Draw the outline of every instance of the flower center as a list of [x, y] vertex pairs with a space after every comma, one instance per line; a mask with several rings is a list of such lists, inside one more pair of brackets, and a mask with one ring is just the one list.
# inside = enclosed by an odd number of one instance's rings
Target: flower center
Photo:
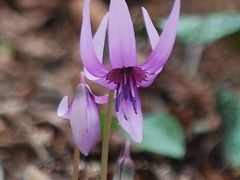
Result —
[[120, 68], [111, 70], [108, 74], [106, 78], [108, 81], [113, 83], [117, 84], [116, 92], [115, 107], [117, 112], [119, 111], [120, 105], [121, 102], [130, 98], [130, 100], [132, 103], [133, 108], [136, 114], [137, 114], [136, 97], [136, 92], [135, 94], [138, 85], [143, 81], [146, 80], [146, 76], [145, 71], [144, 72], [141, 68], [135, 67], [129, 67], [127, 68]]

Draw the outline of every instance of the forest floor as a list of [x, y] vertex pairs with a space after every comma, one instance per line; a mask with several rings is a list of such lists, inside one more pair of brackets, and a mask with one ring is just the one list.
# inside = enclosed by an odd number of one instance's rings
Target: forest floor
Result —
[[[60, 0], [42, 1], [28, 0], [5, 0], [0, 2], [0, 138], [0, 179], [16, 180], [25, 179], [37, 180], [64, 179], [70, 179], [72, 171], [73, 147], [71, 132], [68, 122], [56, 116], [56, 109], [61, 98], [65, 95], [72, 97], [75, 88], [79, 81], [81, 66], [79, 52], [79, 34], [81, 19], [82, 0], [74, 0], [68, 1]], [[144, 113], [155, 112], [169, 112], [178, 118], [184, 129], [187, 149], [185, 157], [179, 160], [165, 157], [143, 151], [130, 153], [136, 168], [135, 179], [141, 179], [186, 180], [190, 179], [203, 180], [230, 180], [238, 178], [239, 172], [232, 169], [221, 155], [219, 145], [223, 137], [220, 117], [216, 110], [215, 92], [221, 86], [227, 87], [238, 93], [240, 89], [240, 45], [234, 42], [240, 42], [240, 35], [238, 33], [204, 46], [196, 71], [190, 71], [193, 65], [188, 63], [185, 56], [188, 47], [177, 41], [169, 62], [150, 88], [141, 89], [142, 107]], [[203, 1], [201, 5], [198, 0], [182, 0], [182, 13], [205, 14], [214, 11], [240, 11], [240, 2], [235, 0]], [[137, 2], [129, 0], [129, 4], [135, 26], [140, 26], [144, 23], [141, 17], [140, 7], [144, 6], [155, 20], [169, 14], [172, 1], [143, 0]], [[99, 179], [101, 143], [99, 144], [88, 157], [81, 156], [80, 169], [81, 179]], [[111, 140], [110, 152], [109, 177], [111, 177], [122, 145], [124, 141], [120, 134], [115, 133]], [[92, 0], [92, 24], [95, 31], [107, 9], [108, 1]], [[146, 44], [139, 47], [139, 60], [144, 59], [149, 51], [145, 50]], [[91, 83], [94, 93], [101, 94], [107, 90]]]

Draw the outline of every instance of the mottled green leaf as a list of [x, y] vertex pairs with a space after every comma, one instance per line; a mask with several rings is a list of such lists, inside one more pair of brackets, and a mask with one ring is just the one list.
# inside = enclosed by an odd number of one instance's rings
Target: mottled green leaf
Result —
[[217, 108], [221, 116], [222, 122], [223, 134], [224, 132], [223, 140], [221, 144], [222, 150], [224, 156], [230, 163], [233, 168], [239, 168], [240, 166], [240, 113], [240, 97], [235, 94], [231, 91], [226, 89], [220, 89], [217, 93]]
[[185, 154], [186, 149], [185, 142], [184, 133], [182, 128], [179, 122], [172, 116], [168, 114], [153, 114], [155, 115], [150, 115], [145, 117], [144, 120], [144, 133], [143, 142], [144, 143], [136, 145], [140, 148], [146, 151], [174, 158], [183, 158]]
[[[184, 43], [189, 44], [203, 44], [210, 43], [214, 42], [219, 39], [234, 33], [240, 30], [240, 14], [234, 13], [216, 13], [214, 14], [206, 15], [202, 16], [198, 15], [182, 15], [180, 19], [180, 22], [177, 35], [178, 39]], [[159, 26], [163, 28], [163, 21], [160, 21]]]

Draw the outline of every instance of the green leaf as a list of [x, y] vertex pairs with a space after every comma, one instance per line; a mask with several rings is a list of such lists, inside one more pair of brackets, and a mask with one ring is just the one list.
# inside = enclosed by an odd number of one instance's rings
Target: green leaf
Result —
[[[205, 15], [207, 16], [189, 15], [185, 15], [181, 16], [177, 35], [178, 39], [184, 43], [189, 44], [197, 44], [201, 45], [214, 42], [224, 37], [234, 33], [240, 30], [240, 14], [232, 13], [214, 13], [216, 14]], [[160, 22], [160, 27], [162, 27], [162, 22]]]
[[185, 142], [184, 133], [182, 128], [180, 124], [174, 117], [169, 115], [170, 114], [153, 114], [155, 115], [150, 115], [145, 117], [144, 120], [144, 130], [143, 143], [141, 144], [137, 144], [137, 148], [138, 147], [146, 151], [162, 155], [162, 156], [166, 156], [179, 159], [184, 157], [186, 149]]
[[[112, 123], [111, 128], [112, 131], [116, 131], [116, 130], [120, 129], [117, 119], [114, 115], [112, 118], [112, 122], [110, 123]], [[100, 122], [101, 136], [102, 137], [104, 125], [106, 118], [105, 114], [104, 113], [100, 113]]]
[[222, 125], [224, 134], [222, 144], [221, 142], [222, 151], [224, 156], [230, 163], [233, 168], [240, 168], [240, 152], [239, 154], [240, 146], [240, 97], [235, 94], [231, 91], [226, 89], [221, 89], [217, 92], [216, 96], [217, 102], [217, 108], [222, 119]]

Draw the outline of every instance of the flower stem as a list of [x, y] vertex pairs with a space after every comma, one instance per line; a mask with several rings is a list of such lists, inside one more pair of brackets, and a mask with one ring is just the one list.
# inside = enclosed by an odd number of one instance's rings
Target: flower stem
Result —
[[108, 164], [108, 159], [109, 145], [110, 139], [111, 127], [111, 123], [113, 111], [113, 103], [114, 103], [113, 99], [114, 95], [114, 91], [110, 91], [109, 96], [107, 109], [106, 116], [106, 120], [104, 124], [103, 135], [102, 151], [101, 158], [101, 180], [107, 180]]
[[73, 169], [73, 173], [72, 180], [78, 180], [79, 174], [79, 165], [80, 157], [80, 153], [77, 146], [75, 144], [74, 150], [74, 154], [73, 167], [74, 165]]

